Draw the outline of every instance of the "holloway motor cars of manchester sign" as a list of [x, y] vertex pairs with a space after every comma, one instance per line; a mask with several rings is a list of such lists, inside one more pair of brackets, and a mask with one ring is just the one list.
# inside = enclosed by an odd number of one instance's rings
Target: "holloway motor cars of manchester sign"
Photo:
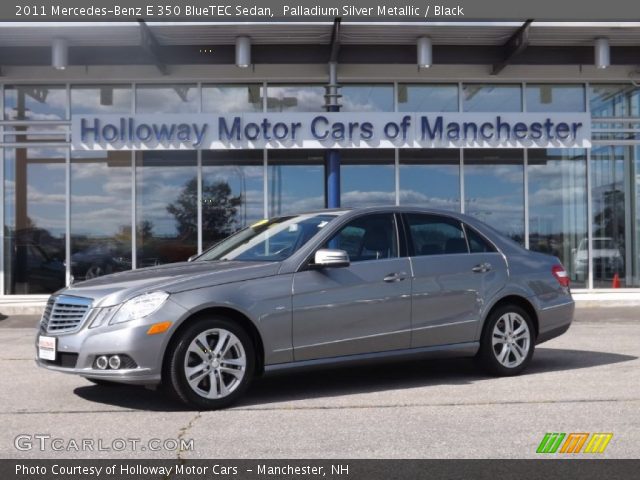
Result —
[[215, 114], [116, 115], [74, 116], [72, 120], [72, 145], [74, 149], [105, 150], [300, 148], [520, 148], [526, 147], [553, 148], [590, 148], [590, 119], [587, 114], [575, 113], [361, 113], [273, 113]]

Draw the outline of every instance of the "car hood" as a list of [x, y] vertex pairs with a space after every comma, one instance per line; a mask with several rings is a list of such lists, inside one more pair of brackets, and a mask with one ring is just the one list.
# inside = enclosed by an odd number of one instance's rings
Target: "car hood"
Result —
[[183, 262], [145, 268], [108, 275], [77, 283], [57, 293], [90, 298], [95, 300], [94, 306], [106, 306], [118, 304], [138, 294], [159, 290], [171, 293], [210, 286], [241, 281], [275, 275], [281, 263], [275, 262], [215, 261], [196, 261], [194, 262]]

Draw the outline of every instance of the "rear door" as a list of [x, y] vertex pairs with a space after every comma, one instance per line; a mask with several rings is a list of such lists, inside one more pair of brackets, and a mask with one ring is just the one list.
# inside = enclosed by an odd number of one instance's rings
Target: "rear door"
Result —
[[[417, 347], [452, 344], [474, 341], [484, 302], [506, 283], [507, 273], [503, 257], [480, 235], [457, 220], [448, 216], [414, 213], [408, 213], [404, 216], [409, 245], [413, 272], [412, 293], [412, 335], [411, 346]], [[465, 230], [470, 234], [468, 239]]]

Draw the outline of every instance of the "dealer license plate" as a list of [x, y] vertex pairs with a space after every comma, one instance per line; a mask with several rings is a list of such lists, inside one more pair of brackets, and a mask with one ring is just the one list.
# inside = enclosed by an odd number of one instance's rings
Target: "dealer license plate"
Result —
[[55, 361], [56, 357], [56, 337], [39, 336], [38, 345], [38, 355], [40, 359]]

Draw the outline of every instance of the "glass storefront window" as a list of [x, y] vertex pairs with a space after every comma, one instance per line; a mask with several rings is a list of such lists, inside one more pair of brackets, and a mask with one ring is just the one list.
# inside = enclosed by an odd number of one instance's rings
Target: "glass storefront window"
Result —
[[375, 84], [349, 85], [345, 84], [340, 90], [342, 97], [339, 101], [343, 107], [339, 111], [350, 112], [374, 112], [372, 111], [390, 112], [394, 110], [393, 89], [393, 85]]
[[526, 84], [526, 110], [529, 112], [585, 112], [585, 89], [583, 84]]
[[634, 153], [638, 147], [618, 146], [595, 146], [591, 152], [591, 166], [592, 228], [593, 281], [595, 288], [606, 288], [632, 286], [640, 286], [638, 279], [638, 266], [640, 253], [638, 249], [638, 233], [634, 224], [633, 207], [635, 203], [637, 217], [637, 199], [636, 192], [638, 181], [632, 182], [635, 175]]
[[193, 84], [171, 84], [167, 85], [160, 84], [156, 85], [140, 85], [136, 86], [136, 113], [143, 114], [182, 113], [195, 113], [199, 111], [199, 104], [200, 102], [197, 85]]
[[[67, 118], [67, 92], [65, 86], [39, 85], [23, 85], [19, 86], [6, 86], [4, 93], [4, 120], [34, 121], [34, 125], [26, 126], [6, 126], [4, 140], [9, 142], [42, 141], [64, 141], [65, 137], [66, 127], [61, 125], [37, 125], [37, 121], [48, 121], [63, 120]], [[10, 135], [13, 131], [17, 135]]]
[[590, 84], [590, 110], [593, 117], [640, 117], [640, 88], [636, 87], [629, 83], [623, 84]]
[[65, 194], [66, 184], [65, 171], [66, 153], [65, 149], [45, 148], [5, 148], [4, 181], [5, 221], [4, 266], [5, 294], [49, 294], [61, 288], [66, 284], [65, 263], [66, 219], [65, 208]]
[[398, 84], [398, 110], [402, 112], [453, 112], [458, 111], [458, 84]]
[[342, 153], [341, 166], [341, 205], [345, 207], [358, 207], [395, 204], [395, 152], [391, 149], [343, 149]]
[[324, 150], [315, 150], [293, 149], [291, 150], [268, 150], [268, 213], [270, 217], [287, 214], [305, 212], [325, 208], [324, 174]]
[[24, 85], [20, 86], [6, 86], [4, 93], [4, 120], [64, 120], [67, 116], [67, 94], [65, 86], [37, 85]]
[[136, 153], [136, 204], [137, 264], [138, 268], [186, 260], [197, 251], [197, 157], [195, 151], [145, 151]]
[[263, 150], [243, 150], [211, 151], [202, 152], [203, 171], [202, 176], [202, 227], [203, 245], [205, 249], [212, 244], [221, 240], [238, 230], [252, 224], [264, 217], [264, 181]]
[[323, 112], [325, 103], [325, 88], [321, 85], [284, 85], [270, 84], [267, 88], [267, 110], [270, 112]]
[[465, 212], [476, 217], [492, 226], [518, 243], [524, 245], [524, 169], [523, 150], [513, 149], [466, 149], [464, 153], [464, 172]]
[[227, 113], [244, 112], [261, 112], [263, 109], [261, 91], [262, 86], [258, 84], [253, 84], [249, 85], [202, 85], [202, 100], [203, 112]]
[[521, 85], [517, 84], [464, 84], [462, 89], [463, 101], [463, 111], [470, 112], [522, 112], [522, 92]]
[[460, 151], [456, 149], [404, 149], [399, 151], [400, 159], [400, 186], [399, 199], [401, 205], [414, 205], [447, 210], [460, 211]]
[[587, 200], [586, 189], [586, 151], [582, 149], [529, 149], [528, 154], [529, 230], [529, 249], [557, 256], [562, 262], [570, 277], [572, 287], [586, 288], [588, 276]]
[[130, 85], [75, 85], [71, 87], [71, 113], [80, 115], [85, 114], [118, 114], [131, 113], [132, 109], [132, 89]]
[[71, 273], [76, 281], [94, 278], [102, 275], [132, 269], [131, 195], [132, 183], [131, 152], [73, 151], [71, 157]]

